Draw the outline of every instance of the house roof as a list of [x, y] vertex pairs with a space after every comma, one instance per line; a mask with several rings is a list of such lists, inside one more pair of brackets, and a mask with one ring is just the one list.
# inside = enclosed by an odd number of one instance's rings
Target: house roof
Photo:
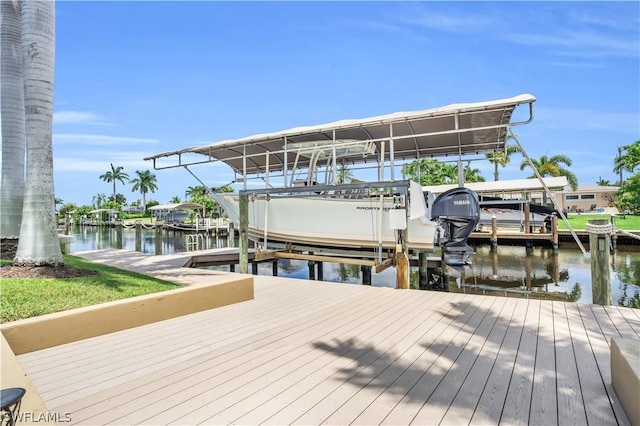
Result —
[[621, 188], [618, 186], [612, 186], [590, 185], [579, 185], [576, 191], [574, 191], [569, 188], [564, 192], [571, 193], [596, 192], [616, 192]]
[[[523, 179], [496, 181], [465, 183], [464, 186], [478, 193], [516, 192], [529, 191], [544, 190], [543, 184], [536, 178], [530, 178], [528, 179]], [[569, 185], [566, 176], [560, 177], [551, 177], [543, 178], [545, 185], [551, 190], [561, 190]], [[457, 184], [446, 185], [423, 186], [423, 190], [438, 194], [458, 186]]]

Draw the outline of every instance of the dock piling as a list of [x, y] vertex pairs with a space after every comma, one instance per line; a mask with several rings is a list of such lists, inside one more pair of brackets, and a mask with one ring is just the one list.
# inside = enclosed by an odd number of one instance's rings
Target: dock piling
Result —
[[239, 198], [239, 259], [240, 273], [244, 274], [248, 273], [248, 200], [248, 195], [242, 191], [240, 191]]
[[137, 252], [141, 252], [141, 245], [142, 225], [142, 221], [140, 220], [136, 220], [135, 223], [135, 251]]
[[498, 241], [497, 226], [497, 218], [494, 214], [492, 217], [492, 227], [490, 243], [491, 245], [491, 250], [493, 251], [497, 250]]
[[591, 262], [592, 296], [594, 304], [607, 305], [612, 305], [611, 279], [609, 267], [610, 263], [610, 237], [613, 228], [611, 224], [608, 220], [598, 219], [594, 219], [587, 221], [586, 230], [589, 234], [589, 238]]
[[418, 252], [418, 261], [419, 289], [426, 288], [428, 282], [428, 271], [427, 254], [424, 252]]

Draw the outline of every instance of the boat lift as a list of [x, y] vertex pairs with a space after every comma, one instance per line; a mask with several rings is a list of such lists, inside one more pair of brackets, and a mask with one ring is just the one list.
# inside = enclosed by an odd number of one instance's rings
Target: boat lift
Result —
[[[395, 176], [396, 166], [407, 161], [428, 158], [454, 157], [461, 165], [462, 157], [506, 150], [507, 133], [513, 127], [530, 123], [533, 119], [534, 96], [525, 94], [510, 98], [484, 102], [456, 104], [426, 110], [396, 113], [356, 120], [343, 120], [317, 126], [299, 127], [279, 132], [262, 134], [157, 154], [144, 159], [152, 161], [155, 170], [183, 167], [195, 177], [190, 167], [219, 161], [230, 167], [234, 174], [234, 182], [242, 184], [241, 194], [255, 196], [259, 193], [267, 197], [276, 193], [320, 193], [338, 190], [338, 167], [342, 165], [353, 167], [352, 171], [374, 167], [378, 172], [377, 181], [368, 183], [386, 186], [399, 183]], [[520, 105], [528, 106], [528, 117], [518, 121], [511, 121], [515, 110]], [[264, 181], [264, 189], [248, 189], [249, 178]], [[265, 225], [262, 240], [267, 244], [268, 232]], [[380, 245], [378, 252], [379, 261], [383, 251]], [[459, 176], [459, 186], [463, 186], [462, 176]], [[243, 222], [239, 230], [243, 233]], [[379, 195], [381, 203], [384, 195]], [[387, 167], [391, 174], [385, 173]]]

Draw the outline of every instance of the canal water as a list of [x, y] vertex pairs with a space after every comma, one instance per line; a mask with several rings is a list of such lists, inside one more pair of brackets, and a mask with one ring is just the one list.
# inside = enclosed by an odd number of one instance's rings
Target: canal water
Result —
[[[460, 272], [453, 272], [449, 279], [449, 291], [534, 298], [592, 303], [590, 259], [584, 257], [580, 250], [562, 248], [555, 255], [550, 248], [536, 247], [528, 252], [523, 246], [501, 246], [493, 253], [488, 246], [477, 246], [472, 257], [473, 266]], [[137, 246], [135, 229], [123, 229], [120, 234], [115, 228], [96, 227], [73, 227], [72, 232], [76, 240], [70, 247], [71, 254], [81, 251], [118, 248], [152, 254], [156, 253], [155, 231], [143, 229]], [[640, 253], [626, 250], [622, 246], [612, 257], [611, 268], [612, 297], [614, 305], [631, 306], [634, 294], [640, 294]], [[323, 270], [325, 281], [357, 284], [361, 283], [360, 266], [331, 263], [324, 263]], [[191, 239], [186, 232], [163, 232], [161, 247], [163, 254], [186, 252]], [[307, 279], [309, 277], [308, 261], [278, 260], [278, 276]], [[395, 270], [390, 268], [379, 274], [372, 273], [372, 286], [395, 287]], [[201, 241], [205, 248], [228, 247], [227, 239], [213, 236]], [[272, 275], [271, 262], [259, 264], [258, 273], [262, 275]], [[417, 270], [412, 270], [412, 282], [417, 282]], [[229, 270], [225, 267], [212, 267], [212, 269]]]

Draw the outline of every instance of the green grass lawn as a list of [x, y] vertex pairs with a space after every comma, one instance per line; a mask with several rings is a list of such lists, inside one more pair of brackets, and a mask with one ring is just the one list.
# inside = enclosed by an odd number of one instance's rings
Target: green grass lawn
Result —
[[[583, 214], [577, 215], [573, 214], [568, 216], [569, 222], [574, 229], [583, 230], [590, 219], [602, 219], [610, 221], [611, 215], [595, 214]], [[623, 216], [618, 214], [615, 219], [616, 227], [620, 229], [629, 231], [636, 230], [640, 230], [640, 216], [629, 215]], [[564, 222], [560, 217], [558, 220], [558, 229], [568, 229]]]
[[99, 274], [80, 278], [52, 279], [24, 279], [2, 278], [0, 282], [0, 322], [12, 321], [65, 310], [121, 299], [178, 288], [180, 287], [168, 282], [136, 273], [98, 264], [74, 256], [64, 255], [65, 265], [83, 269], [95, 270]]

